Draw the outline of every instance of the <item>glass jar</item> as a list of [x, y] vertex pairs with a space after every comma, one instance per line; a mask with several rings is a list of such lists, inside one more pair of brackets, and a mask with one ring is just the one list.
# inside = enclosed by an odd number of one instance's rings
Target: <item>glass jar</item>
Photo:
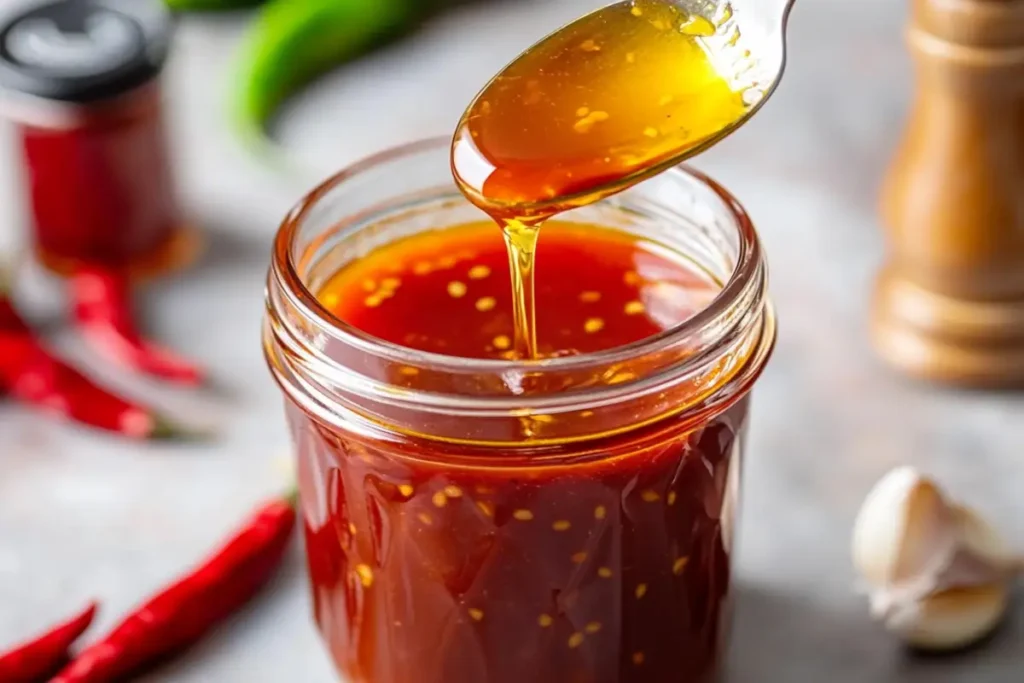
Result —
[[82, 262], [146, 272], [179, 265], [194, 256], [196, 238], [183, 230], [166, 136], [160, 77], [168, 54], [173, 24], [166, 8], [156, 0], [46, 0], [21, 7], [20, 11], [0, 21], [0, 111], [13, 122], [25, 171], [26, 199], [32, 226], [31, 238], [41, 263], [58, 272], [69, 272]]
[[[296, 451], [315, 618], [336, 664], [354, 683], [567, 683], [694, 683], [712, 680], [724, 641], [730, 602], [731, 553], [750, 390], [770, 355], [775, 336], [774, 317], [765, 295], [766, 267], [754, 227], [736, 201], [714, 182], [693, 170], [677, 168], [605, 201], [565, 214], [562, 218], [618, 228], [686, 257], [723, 285], [715, 300], [689, 320], [648, 339], [604, 352], [532, 361], [475, 360], [415, 351], [378, 340], [333, 317], [314, 296], [344, 264], [404, 235], [480, 219], [454, 187], [448, 164], [448, 140], [418, 143], [371, 158], [326, 181], [291, 213], [277, 235], [269, 278], [263, 344], [273, 375], [281, 386]], [[430, 392], [400, 386], [397, 379], [410, 369], [432, 375]], [[628, 382], [594, 383], [626, 363], [633, 372]], [[545, 426], [529, 441], [522, 441], [524, 419]], [[520, 392], [526, 374], [543, 390]]]

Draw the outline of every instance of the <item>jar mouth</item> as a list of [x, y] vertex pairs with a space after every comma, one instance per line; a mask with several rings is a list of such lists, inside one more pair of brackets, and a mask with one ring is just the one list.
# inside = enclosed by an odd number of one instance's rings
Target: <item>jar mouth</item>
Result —
[[752, 222], [744, 209], [730, 193], [704, 173], [685, 165], [672, 167], [666, 173], [687, 175], [713, 192], [727, 208], [736, 224], [739, 240], [736, 264], [731, 275], [709, 304], [687, 319], [641, 340], [597, 352], [550, 358], [509, 360], [460, 357], [413, 349], [378, 338], [334, 316], [305, 285], [291, 249], [296, 232], [323, 198], [335, 187], [379, 166], [406, 156], [451, 143], [447, 138], [435, 137], [399, 146], [370, 156], [345, 168], [322, 183], [304, 198], [286, 217], [275, 239], [275, 272], [287, 284], [286, 291], [293, 304], [309, 317], [329, 321], [336, 334], [359, 348], [398, 362], [428, 365], [437, 370], [496, 372], [520, 369], [527, 370], [577, 371], [597, 364], [604, 365], [613, 364], [663, 349], [667, 343], [683, 338], [695, 337], [715, 324], [734, 305], [762, 283], [756, 281], [763, 268], [762, 248]]
[[[480, 220], [482, 213], [458, 193], [448, 167], [448, 138], [433, 138], [379, 153], [344, 169], [317, 187], [288, 214], [277, 235], [268, 281], [264, 347], [271, 369], [286, 394], [308, 411], [329, 422], [350, 423], [361, 418], [369, 430], [384, 425], [404, 432], [461, 443], [511, 443], [522, 439], [505, 428], [505, 421], [533, 415], [595, 415], [622, 432], [676, 413], [703, 414], [745, 394], [766, 363], [775, 339], [774, 316], [766, 299], [767, 274], [762, 249], [750, 218], [731, 194], [701, 172], [682, 166], [591, 207], [600, 217], [585, 222], [622, 221], [629, 232], [639, 220], [668, 246], [676, 234], [695, 244], [696, 253], [675, 249], [681, 256], [702, 258], [720, 288], [713, 300], [688, 319], [631, 344], [596, 352], [539, 359], [467, 358], [414, 349], [383, 340], [334, 316], [316, 297], [316, 283], [337, 272], [335, 240], [357, 241], [367, 233], [378, 235], [376, 228], [409, 221], [418, 230], [454, 225], [448, 217], [457, 212], [463, 220]], [[568, 420], [553, 441], [594, 438], [586, 420]], [[394, 378], [412, 368], [430, 389], [412, 387]], [[402, 172], [426, 174], [430, 181], [410, 184]], [[694, 208], [679, 211], [684, 196]]]

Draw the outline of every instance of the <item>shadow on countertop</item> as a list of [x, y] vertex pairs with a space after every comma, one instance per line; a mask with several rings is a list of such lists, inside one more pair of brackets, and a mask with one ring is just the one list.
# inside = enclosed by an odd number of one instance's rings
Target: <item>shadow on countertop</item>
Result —
[[879, 625], [870, 621], [866, 604], [861, 611], [850, 611], [848, 603], [833, 605], [815, 603], [811, 595], [781, 592], [739, 582], [731, 645], [727, 659], [724, 683], [1006, 683], [1021, 679], [1020, 645], [1024, 640], [1024, 622], [1021, 611], [1022, 590], [1017, 590], [1007, 620], [996, 633], [979, 645], [965, 652], [940, 656], [914, 653], [906, 650]]

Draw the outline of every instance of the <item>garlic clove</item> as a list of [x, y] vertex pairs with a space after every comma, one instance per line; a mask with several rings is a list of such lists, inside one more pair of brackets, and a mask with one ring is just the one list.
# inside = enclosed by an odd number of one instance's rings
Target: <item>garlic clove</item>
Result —
[[910, 612], [886, 619], [886, 626], [899, 635], [908, 644], [917, 648], [934, 651], [961, 649], [976, 643], [991, 633], [1002, 620], [1009, 602], [1007, 582], [997, 581], [986, 585], [951, 589], [933, 595], [915, 604]]
[[940, 567], [955, 548], [957, 533], [953, 513], [935, 484], [910, 467], [901, 467], [890, 472], [879, 481], [866, 497], [854, 525], [852, 552], [855, 565], [863, 577], [874, 586], [886, 586], [915, 580], [927, 574], [930, 569]]
[[1009, 581], [1018, 565], [1006, 543], [994, 528], [974, 510], [949, 502], [937, 485], [906, 466], [888, 473], [869, 493], [856, 520], [853, 537], [854, 564], [869, 585], [872, 614], [912, 646], [931, 650], [963, 648], [986, 636], [999, 623], [1009, 604]]
[[975, 511], [965, 506], [954, 506], [953, 510], [959, 529], [959, 533], [964, 549], [976, 557], [983, 558], [988, 564], [1005, 572], [1010, 572], [1016, 559], [1010, 547], [996, 529], [985, 519]]

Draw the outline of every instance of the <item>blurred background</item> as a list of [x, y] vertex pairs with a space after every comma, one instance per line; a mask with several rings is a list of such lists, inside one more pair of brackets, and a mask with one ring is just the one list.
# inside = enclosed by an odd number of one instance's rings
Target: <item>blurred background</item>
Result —
[[[882, 176], [900, 136], [913, 83], [902, 36], [908, 3], [885, 0], [801, 0], [791, 15], [789, 69], [774, 99], [747, 127], [693, 162], [732, 191], [749, 210], [767, 248], [780, 324], [779, 346], [757, 393], [749, 444], [738, 560], [738, 607], [727, 681], [744, 683], [832, 681], [836, 683], [945, 681], [981, 683], [1018, 680], [1024, 665], [1024, 612], [1018, 605], [1005, 628], [981, 649], [953, 659], [907, 656], [869, 617], [849, 562], [849, 533], [858, 505], [871, 484], [890, 467], [912, 463], [936, 474], [958, 495], [977, 504], [1024, 547], [1024, 450], [1024, 400], [1017, 394], [967, 392], [911, 382], [880, 364], [867, 342], [868, 296], [884, 248], [876, 206]], [[601, 3], [595, 0], [481, 0], [445, 11], [393, 44], [332, 71], [284, 104], [271, 131], [292, 162], [286, 173], [259, 159], [241, 141], [227, 111], [243, 34], [253, 19], [250, 12], [181, 15], [164, 84], [174, 166], [184, 209], [205, 240], [203, 256], [188, 269], [152, 281], [140, 292], [140, 315], [152, 335], [207, 365], [223, 391], [204, 394], [155, 386], [102, 367], [95, 376], [216, 428], [219, 439], [189, 446], [140, 444], [79, 430], [12, 403], [0, 404], [0, 643], [13, 642], [93, 596], [104, 599], [103, 626], [201, 557], [262, 498], [280, 490], [288, 446], [279, 393], [265, 368], [260, 346], [263, 287], [272, 236], [288, 209], [321, 178], [370, 153], [423, 137], [449, 134], [472, 95], [505, 63], [541, 36]], [[326, 683], [336, 679], [311, 623], [301, 553], [296, 547], [268, 593], [195, 649], [149, 676], [146, 681]], [[4, 255], [19, 254], [27, 231], [22, 178], [10, 126], [0, 121], [0, 241]], [[39, 285], [29, 308], [59, 351], [92, 367], [74, 332], [49, 322], [57, 312], [44, 274], [25, 274]]]

